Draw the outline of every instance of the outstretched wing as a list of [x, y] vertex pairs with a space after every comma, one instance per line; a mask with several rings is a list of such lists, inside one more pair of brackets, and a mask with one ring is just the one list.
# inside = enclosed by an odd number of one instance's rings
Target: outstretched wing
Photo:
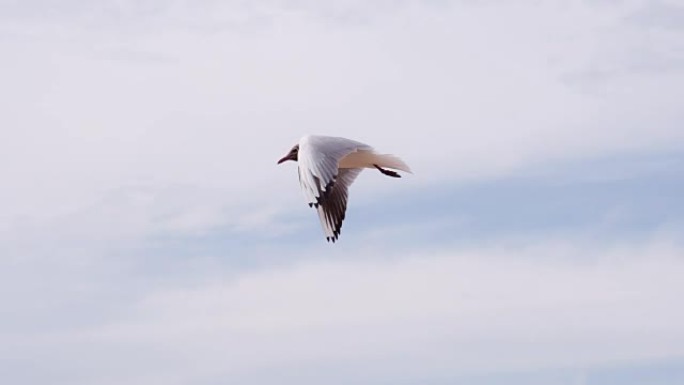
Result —
[[299, 143], [298, 164], [299, 182], [309, 206], [319, 206], [332, 192], [338, 176], [338, 166], [340, 160], [351, 153], [361, 150], [372, 151], [372, 147], [362, 143], [344, 138], [309, 135], [302, 138]]
[[322, 226], [326, 236], [326, 240], [334, 242], [338, 239], [346, 212], [348, 196], [348, 188], [363, 169], [355, 168], [353, 169], [340, 169], [336, 181], [332, 187], [332, 189], [327, 192], [328, 194], [317, 207], [317, 209]]
[[319, 136], [306, 136], [299, 141], [298, 168], [300, 185], [309, 205], [317, 209], [322, 226], [328, 241], [336, 241], [339, 236], [347, 205], [348, 189], [363, 168], [338, 168], [340, 160], [351, 153], [361, 150], [372, 151], [372, 147], [362, 143], [344, 138]]

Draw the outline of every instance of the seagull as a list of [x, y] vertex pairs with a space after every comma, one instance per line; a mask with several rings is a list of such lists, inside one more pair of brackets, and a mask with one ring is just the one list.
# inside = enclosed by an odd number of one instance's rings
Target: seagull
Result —
[[349, 187], [364, 168], [374, 169], [390, 177], [398, 178], [402, 176], [392, 169], [412, 173], [409, 167], [399, 158], [393, 155], [376, 153], [372, 147], [360, 142], [340, 137], [312, 135], [306, 135], [301, 138], [284, 157], [277, 161], [277, 165], [290, 160], [298, 163], [298, 170], [299, 182], [309, 206], [316, 208], [320, 221], [328, 242], [335, 242], [339, 237], [347, 206], [348, 194]]

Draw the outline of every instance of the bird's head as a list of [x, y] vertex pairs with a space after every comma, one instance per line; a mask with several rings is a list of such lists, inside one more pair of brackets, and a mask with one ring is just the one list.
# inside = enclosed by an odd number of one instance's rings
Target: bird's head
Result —
[[286, 161], [291, 160], [296, 161], [298, 160], [299, 144], [296, 144], [288, 153], [287, 155], [286, 155], [277, 162], [277, 164], [280, 164]]

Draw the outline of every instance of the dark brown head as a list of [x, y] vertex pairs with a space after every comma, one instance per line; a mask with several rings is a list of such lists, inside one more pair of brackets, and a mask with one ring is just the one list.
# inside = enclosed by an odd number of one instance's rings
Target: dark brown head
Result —
[[284, 162], [289, 160], [296, 161], [298, 160], [299, 144], [296, 144], [290, 151], [289, 153], [278, 161], [277, 164], [280, 164]]

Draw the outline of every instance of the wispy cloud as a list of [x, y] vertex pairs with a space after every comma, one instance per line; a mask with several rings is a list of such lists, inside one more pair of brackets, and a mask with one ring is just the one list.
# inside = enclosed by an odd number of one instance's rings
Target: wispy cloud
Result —
[[[3, 353], [41, 367], [40, 373], [81, 372], [83, 384], [102, 378], [137, 383], [145, 380], [147, 373], [168, 373], [180, 383], [204, 376], [260, 383], [274, 382], [278, 373], [292, 366], [314, 371], [337, 366], [339, 370], [358, 372], [362, 383], [372, 383], [375, 379], [412, 378], [418, 382], [466, 373], [575, 367], [580, 368], [681, 356], [683, 312], [672, 306], [682, 288], [679, 278], [684, 271], [681, 248], [660, 240], [643, 244], [583, 245], [541, 242], [530, 247], [507, 249], [496, 247], [398, 255], [390, 262], [362, 258], [309, 261], [282, 268], [263, 269], [229, 279], [195, 282], [150, 290], [107, 321], [94, 327], [28, 335], [19, 331], [7, 340]], [[56, 359], [36, 361], [32, 351], [37, 346]], [[138, 352], [130, 356], [116, 352]], [[302, 376], [297, 382], [310, 383]]]
[[[668, 366], [673, 379], [681, 366], [683, 321], [675, 293], [681, 292], [682, 166], [684, 75], [681, 58], [682, 30], [676, 26], [679, 4], [663, 1], [541, 2], [467, 1], [176, 1], [33, 1], [0, 3], [0, 49], [3, 53], [0, 98], [0, 200], [0, 376], [18, 383], [224, 383], [330, 383], [331, 372], [342, 383], [492, 383], [514, 377], [518, 383], [593, 383], [597, 371]], [[316, 216], [302, 201], [294, 164], [275, 166], [275, 161], [304, 133], [334, 134], [361, 140], [405, 159], [416, 173], [396, 181], [364, 172], [353, 187], [342, 241], [332, 247], [322, 240]]]
[[658, 0], [641, 3], [640, 7], [627, 17], [628, 20], [648, 28], [661, 29], [680, 29], [684, 28], [684, 7], [674, 1]]

